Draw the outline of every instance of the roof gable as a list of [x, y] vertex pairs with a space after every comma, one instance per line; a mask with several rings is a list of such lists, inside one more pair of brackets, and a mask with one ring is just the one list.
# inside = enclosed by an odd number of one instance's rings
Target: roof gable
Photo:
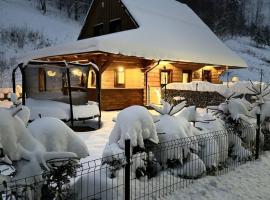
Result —
[[36, 53], [36, 58], [53, 55], [60, 55], [98, 51], [129, 56], [134, 56], [152, 60], [165, 60], [208, 64], [213, 65], [220, 65], [234, 67], [247, 67], [246, 63], [237, 55], [224, 44], [217, 37], [197, 15], [187, 6], [174, 0], [121, 0], [122, 2], [139, 25], [138, 29], [134, 29], [82, 40], [75, 43], [63, 45], [62, 47], [56, 47], [48, 48], [47, 51], [41, 51]]
[[[98, 35], [105, 35], [114, 32], [124, 31], [137, 28], [138, 26], [136, 22], [122, 3], [121, 1], [117, 0], [93, 0], [88, 12], [88, 13], [85, 19], [84, 24], [81, 30], [78, 40], [89, 38], [97, 36], [96, 31], [95, 33], [96, 29], [97, 28], [101, 29], [97, 31], [100, 31]], [[119, 20], [119, 24], [118, 30], [111, 30], [111, 25], [113, 25], [113, 22], [117, 21], [118, 20]]]

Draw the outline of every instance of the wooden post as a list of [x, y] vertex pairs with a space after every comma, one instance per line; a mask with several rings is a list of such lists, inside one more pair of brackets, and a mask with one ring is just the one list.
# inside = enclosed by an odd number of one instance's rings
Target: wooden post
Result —
[[70, 71], [68, 67], [66, 71], [67, 73], [68, 85], [69, 97], [70, 111], [71, 125], [72, 129], [74, 125], [73, 110], [73, 105], [72, 101], [71, 86], [70, 75]]

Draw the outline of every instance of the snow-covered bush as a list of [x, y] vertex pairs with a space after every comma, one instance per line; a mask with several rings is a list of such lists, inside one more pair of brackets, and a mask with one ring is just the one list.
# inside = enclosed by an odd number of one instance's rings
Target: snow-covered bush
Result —
[[40, 172], [42, 171], [39, 165], [42, 164], [46, 167], [46, 160], [53, 158], [66, 157], [76, 157], [76, 153], [66, 152], [61, 153], [53, 152], [47, 152], [44, 146], [30, 134], [29, 130], [25, 126], [24, 122], [20, 118], [15, 115], [17, 112], [11, 109], [0, 109], [0, 143], [4, 150], [4, 152], [11, 161], [18, 161], [25, 160], [29, 162], [28, 167], [22, 166], [17, 169], [18, 173], [17, 177], [24, 177], [36, 175], [36, 172]]
[[109, 144], [118, 143], [120, 147], [120, 148], [124, 149], [125, 140], [130, 138], [131, 142], [131, 146], [134, 147], [138, 146], [142, 148], [146, 147], [144, 146], [144, 140], [149, 140], [154, 143], [158, 144], [158, 137], [156, 132], [155, 125], [153, 119], [151, 115], [146, 108], [145, 108], [141, 106], [131, 106], [119, 112], [118, 117], [117, 115], [116, 123], [110, 135], [109, 140]]
[[103, 165], [107, 165], [108, 171], [106, 172], [108, 177], [111, 178], [117, 177], [117, 172], [122, 168], [123, 168], [126, 162], [125, 156], [124, 154], [124, 150], [120, 148], [118, 144], [114, 143], [113, 144], [109, 144], [107, 143], [103, 151], [102, 159], [102, 163]]
[[28, 129], [33, 136], [37, 140], [45, 147], [46, 151], [51, 152], [74, 152], [79, 158], [83, 158], [88, 156], [89, 154], [88, 149], [86, 145], [82, 139], [70, 128], [63, 122], [60, 120], [56, 118], [49, 117], [45, 117], [43, 118], [37, 119], [33, 121], [33, 122], [29, 124]]
[[174, 174], [176, 174], [181, 177], [188, 178], [198, 178], [202, 176], [206, 171], [206, 167], [204, 163], [199, 157], [197, 154], [191, 153], [188, 156], [187, 160], [181, 167], [174, 169]]
[[[119, 193], [115, 187], [119, 184], [116, 179], [111, 179], [107, 177], [106, 173], [103, 173], [101, 168], [100, 170], [94, 171], [81, 176], [75, 180], [75, 182], [71, 184], [70, 188], [74, 189], [75, 193], [74, 199], [98, 199], [102, 200], [111, 199], [117, 199], [117, 196]], [[106, 171], [106, 166], [103, 166], [103, 171]]]
[[[183, 102], [175, 106], [171, 105], [167, 102], [162, 101], [163, 106], [159, 108], [153, 105], [150, 106], [157, 111], [160, 115], [155, 117], [157, 121], [156, 126], [160, 143], [157, 147], [163, 150], [158, 150], [155, 152], [157, 160], [164, 166], [167, 166], [168, 162], [174, 160], [178, 160], [181, 165], [183, 163], [183, 159], [187, 157], [188, 153], [192, 150], [196, 152], [198, 149], [198, 144], [195, 137], [192, 141], [189, 137], [194, 135], [193, 131], [196, 131], [186, 119], [181, 117], [175, 117], [174, 115], [182, 110], [186, 106], [186, 102]], [[185, 139], [184, 145], [179, 142], [179, 144], [168, 148], [166, 142], [174, 141], [181, 139]]]

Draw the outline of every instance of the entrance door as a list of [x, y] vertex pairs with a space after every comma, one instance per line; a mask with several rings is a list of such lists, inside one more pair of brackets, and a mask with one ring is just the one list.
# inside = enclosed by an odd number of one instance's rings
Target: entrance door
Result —
[[184, 70], [182, 75], [183, 77], [183, 81], [181, 82], [186, 83], [188, 83], [192, 81], [192, 76], [191, 78], [192, 74], [192, 71], [188, 70]]
[[203, 70], [203, 81], [206, 81], [211, 82], [211, 79], [212, 75], [210, 70]]

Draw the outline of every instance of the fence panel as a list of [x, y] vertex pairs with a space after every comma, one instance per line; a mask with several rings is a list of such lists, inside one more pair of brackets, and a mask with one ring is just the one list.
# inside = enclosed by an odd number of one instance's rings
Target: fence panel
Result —
[[[123, 153], [82, 163], [78, 163], [73, 159], [62, 159], [48, 161], [49, 171], [44, 169], [44, 172], [40, 175], [18, 180], [13, 180], [8, 176], [2, 176], [7, 179], [0, 186], [0, 190], [2, 199], [36, 199], [50, 199], [111, 199], [156, 199], [167, 195], [175, 191], [186, 187], [205, 175], [220, 175], [232, 170], [247, 161], [254, 160], [256, 152], [256, 143], [255, 145], [256, 130], [255, 126], [248, 125], [238, 128], [223, 130], [186, 138], [165, 142], [155, 145], [145, 142], [145, 149], [137, 148], [133, 148], [132, 151], [128, 142], [126, 142], [127, 147]], [[1, 166], [1, 174], [5, 171]]]

